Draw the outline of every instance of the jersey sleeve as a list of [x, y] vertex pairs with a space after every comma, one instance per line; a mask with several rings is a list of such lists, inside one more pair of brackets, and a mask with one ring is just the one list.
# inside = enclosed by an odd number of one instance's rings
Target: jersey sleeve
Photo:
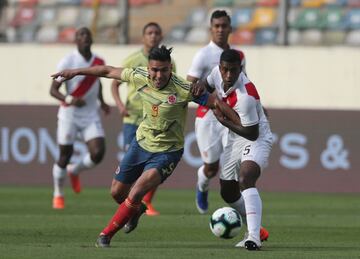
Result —
[[259, 119], [260, 119], [257, 112], [257, 103], [255, 99], [251, 96], [246, 95], [241, 98], [242, 99], [238, 101], [235, 106], [234, 109], [238, 114], [241, 120], [241, 124], [245, 127], [247, 127], [255, 125], [259, 123]]
[[203, 60], [204, 60], [202, 56], [201, 52], [198, 52], [194, 57], [194, 58], [191, 65], [187, 75], [193, 77], [200, 79], [204, 70], [204, 64]]
[[61, 71], [65, 69], [67, 69], [71, 67], [71, 58], [69, 54], [68, 56], [67, 56], [60, 60], [60, 61], [57, 66], [57, 71]]
[[216, 79], [215, 80], [216, 76], [217, 67], [214, 67], [211, 72], [207, 77], [206, 80], [208, 84], [211, 88], [215, 89]]

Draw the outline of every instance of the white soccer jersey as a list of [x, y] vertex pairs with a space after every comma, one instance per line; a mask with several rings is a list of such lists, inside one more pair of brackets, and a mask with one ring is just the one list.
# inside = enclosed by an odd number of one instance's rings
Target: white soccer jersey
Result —
[[[71, 95], [75, 97], [81, 98], [87, 103], [82, 107], [69, 106], [64, 103], [62, 103], [59, 109], [58, 116], [59, 119], [64, 119], [69, 120], [82, 118], [83, 119], [90, 118], [98, 116], [98, 111], [99, 107], [98, 102], [98, 95], [99, 91], [100, 81], [97, 77], [93, 76], [77, 76], [72, 79], [65, 82], [66, 86], [66, 94]], [[59, 72], [65, 69], [69, 69], [87, 67], [99, 65], [105, 65], [104, 60], [93, 54], [90, 60], [88, 61], [80, 54], [77, 49], [70, 54], [63, 58], [59, 63], [57, 68]]]
[[[264, 113], [262, 105], [260, 101], [260, 97], [258, 93], [254, 84], [246, 77], [245, 73], [241, 72], [238, 79], [232, 87], [225, 93], [223, 87], [223, 82], [219, 68], [220, 67], [215, 67], [207, 78], [208, 84], [216, 89], [218, 96], [228, 103], [238, 114], [241, 120], [242, 125], [246, 127], [254, 125], [259, 124], [259, 138], [267, 138], [272, 136], [268, 121]], [[229, 137], [234, 138], [241, 137], [233, 132], [229, 130]]]
[[[211, 72], [214, 67], [219, 65], [220, 57], [224, 49], [221, 48], [212, 41], [204, 47], [199, 50], [195, 55], [192, 62], [191, 66], [188, 72], [188, 75], [197, 78], [204, 81]], [[211, 110], [210, 112], [207, 107], [203, 106], [199, 106], [197, 113], [197, 117], [203, 118], [206, 115], [207, 120], [217, 121]], [[242, 51], [238, 50], [242, 60], [242, 68], [245, 73], [245, 57]], [[231, 48], [236, 49], [235, 47], [231, 46]]]
[[259, 126], [259, 137], [254, 141], [250, 141], [230, 130], [228, 132], [227, 143], [224, 148], [224, 159], [220, 175], [220, 179], [227, 180], [239, 180], [239, 175], [238, 175], [241, 163], [247, 160], [253, 161], [258, 164], [261, 169], [265, 168], [267, 166], [272, 144], [272, 135], [268, 121], [264, 113], [257, 90], [253, 83], [249, 80], [243, 72], [241, 72], [237, 81], [227, 92], [224, 92], [222, 79], [219, 67], [215, 67], [207, 79], [207, 82], [211, 85], [216, 88], [217, 94], [231, 107], [237, 112], [241, 120], [242, 126], [252, 126], [258, 124]]

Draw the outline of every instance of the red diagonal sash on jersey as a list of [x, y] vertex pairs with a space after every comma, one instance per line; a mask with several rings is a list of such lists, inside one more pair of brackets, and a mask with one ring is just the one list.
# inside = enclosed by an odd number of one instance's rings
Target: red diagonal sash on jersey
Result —
[[[73, 96], [78, 98], [83, 96], [92, 86], [97, 79], [97, 77], [95, 76], [91, 76], [87, 75], [89, 76], [85, 76], [85, 78], [81, 81], [77, 87], [71, 94]], [[90, 66], [103, 65], [105, 65], [104, 64], [103, 60], [96, 57], [95, 57], [93, 62], [92, 62]]]

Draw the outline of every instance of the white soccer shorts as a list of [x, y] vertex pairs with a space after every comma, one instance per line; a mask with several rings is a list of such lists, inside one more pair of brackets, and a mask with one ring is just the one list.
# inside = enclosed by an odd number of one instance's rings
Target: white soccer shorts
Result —
[[103, 127], [101, 121], [99, 117], [88, 119], [84, 119], [70, 120], [58, 119], [57, 136], [57, 140], [58, 144], [63, 145], [73, 145], [78, 135], [80, 135], [81, 139], [86, 142], [92, 139], [105, 136]]
[[262, 171], [268, 164], [268, 160], [271, 152], [272, 144], [271, 140], [265, 140], [259, 139], [256, 141], [249, 141], [244, 139], [241, 141], [236, 141], [235, 143], [227, 145], [224, 149], [223, 157], [223, 161], [220, 175], [220, 179], [225, 180], [234, 180], [239, 181], [239, 175], [241, 163], [248, 160], [253, 161], [258, 164]]
[[213, 163], [219, 160], [227, 141], [227, 135], [228, 129], [216, 120], [210, 119], [209, 120], [206, 116], [202, 118], [195, 118], [195, 132], [198, 146], [203, 162], [209, 164]]

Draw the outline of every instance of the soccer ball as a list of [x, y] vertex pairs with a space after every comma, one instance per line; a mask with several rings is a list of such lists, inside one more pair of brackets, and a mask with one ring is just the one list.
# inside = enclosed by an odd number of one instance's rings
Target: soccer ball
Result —
[[226, 239], [229, 239], [234, 237], [239, 234], [240, 230], [241, 230], [242, 222], [240, 214], [234, 209], [230, 207], [224, 207], [216, 210], [212, 215], [210, 219], [210, 228], [213, 234], [218, 237]]

